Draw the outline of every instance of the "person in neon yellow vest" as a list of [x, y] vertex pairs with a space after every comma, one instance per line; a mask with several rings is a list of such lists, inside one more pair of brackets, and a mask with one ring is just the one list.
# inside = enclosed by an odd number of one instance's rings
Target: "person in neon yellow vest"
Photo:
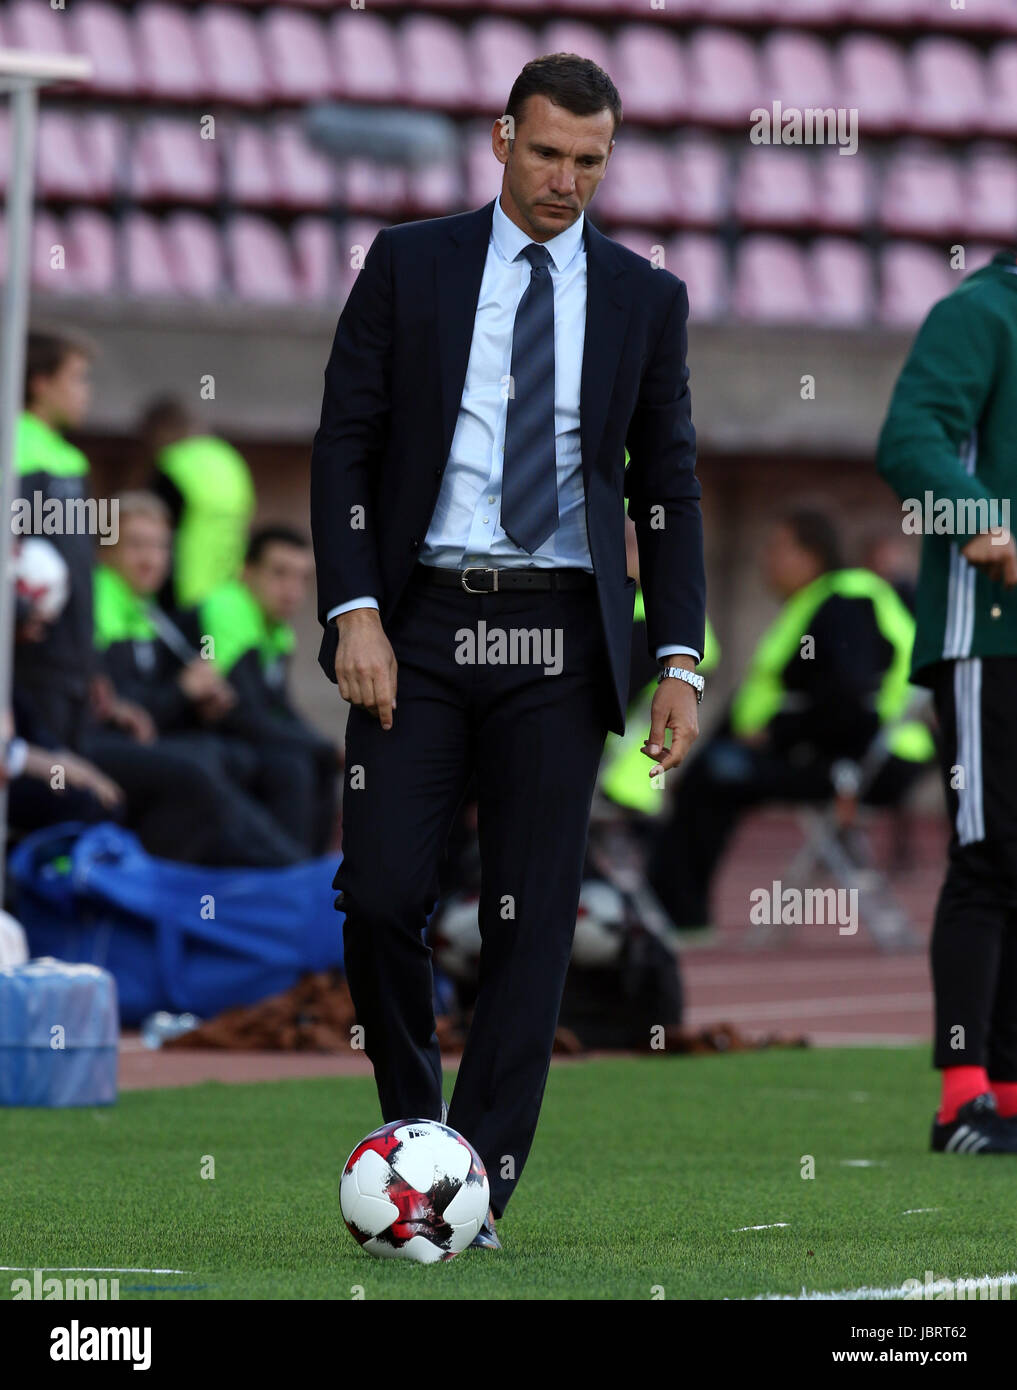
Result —
[[833, 770], [838, 761], [861, 759], [881, 728], [886, 728], [890, 754], [864, 798], [871, 804], [895, 803], [935, 753], [932, 736], [923, 722], [902, 720], [914, 693], [908, 680], [915, 621], [891, 585], [868, 570], [844, 567], [836, 526], [820, 511], [793, 507], [773, 527], [762, 565], [769, 588], [784, 602], [779, 615], [761, 637], [724, 720], [682, 777], [646, 866], [649, 881], [677, 926], [694, 931], [710, 924], [709, 889], [714, 872], [741, 814], [766, 802], [825, 802], [834, 795]]
[[156, 466], [150, 488], [168, 505], [174, 528], [174, 551], [171, 590], [160, 595], [164, 603], [171, 601], [181, 608], [192, 608], [220, 585], [237, 578], [243, 566], [250, 524], [255, 510], [255, 489], [248, 465], [237, 449], [221, 438], [199, 429], [184, 404], [172, 396], [152, 401], [143, 416], [139, 433]]

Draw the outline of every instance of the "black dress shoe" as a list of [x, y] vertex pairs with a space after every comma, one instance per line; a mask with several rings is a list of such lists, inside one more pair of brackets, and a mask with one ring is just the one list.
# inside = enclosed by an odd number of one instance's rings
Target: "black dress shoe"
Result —
[[999, 1116], [994, 1095], [986, 1091], [958, 1109], [955, 1121], [946, 1125], [934, 1121], [931, 1144], [933, 1151], [966, 1154], [1017, 1154], [1017, 1127], [1012, 1121]]
[[471, 1247], [499, 1250], [503, 1248], [495, 1230], [495, 1221], [493, 1209], [489, 1209], [488, 1219], [483, 1223], [477, 1235], [471, 1243]]

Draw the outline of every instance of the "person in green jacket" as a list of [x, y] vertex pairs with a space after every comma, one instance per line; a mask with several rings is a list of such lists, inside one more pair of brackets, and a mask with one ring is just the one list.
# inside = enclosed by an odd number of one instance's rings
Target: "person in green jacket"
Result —
[[888, 740], [888, 755], [863, 797], [871, 805], [897, 802], [935, 751], [926, 725], [903, 719], [913, 694], [907, 678], [914, 635], [914, 621], [893, 587], [870, 571], [845, 567], [835, 525], [822, 512], [798, 506], [783, 513], [773, 527], [763, 560], [768, 586], [784, 601], [780, 613], [758, 642], [747, 671], [720, 726], [683, 773], [650, 855], [646, 877], [677, 927], [696, 932], [710, 927], [710, 881], [739, 819], [749, 809], [769, 802], [822, 803], [834, 798], [838, 764], [859, 762], [882, 730]]
[[932, 1150], [971, 1154], [1017, 1153], [1017, 550], [1009, 525], [1017, 487], [1017, 248], [1010, 248], [963, 281], [928, 312], [897, 382], [878, 445], [877, 468], [902, 500], [902, 527], [923, 535], [912, 678], [933, 691], [941, 736], [941, 764], [952, 831], [946, 874], [936, 911], [930, 947], [936, 1012], [933, 1064], [941, 1073], [941, 1096], [931, 1135]]

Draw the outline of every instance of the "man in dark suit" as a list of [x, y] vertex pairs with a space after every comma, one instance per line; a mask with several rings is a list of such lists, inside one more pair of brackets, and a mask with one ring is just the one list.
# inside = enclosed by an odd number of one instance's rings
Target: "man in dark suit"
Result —
[[587, 59], [558, 53], [526, 64], [492, 133], [493, 153], [504, 168], [500, 197], [479, 211], [385, 229], [373, 241], [337, 326], [312, 458], [311, 504], [324, 668], [351, 704], [346, 735], [343, 861], [335, 880], [345, 912], [345, 966], [386, 1120], [444, 1115], [440, 1053], [434, 1029], [430, 953], [421, 935], [437, 894], [437, 870], [451, 822], [471, 773], [477, 773], [482, 864], [480, 989], [447, 1120], [477, 1147], [491, 1179], [492, 1211], [475, 1244], [498, 1247], [494, 1230], [521, 1172], [537, 1126], [575, 923], [591, 799], [606, 732], [623, 730], [635, 585], [626, 575], [625, 495], [637, 530], [649, 644], [663, 670], [644, 749], [657, 775], [680, 762], [696, 737], [705, 605], [700, 497], [685, 359], [688, 300], [683, 282], [598, 233], [583, 214], [606, 172], [621, 114], [620, 98], [608, 75]]

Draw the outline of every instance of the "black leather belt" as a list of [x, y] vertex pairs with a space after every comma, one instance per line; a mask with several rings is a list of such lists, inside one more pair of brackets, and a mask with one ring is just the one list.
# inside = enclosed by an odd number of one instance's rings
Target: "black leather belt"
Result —
[[468, 593], [481, 594], [509, 591], [555, 591], [559, 589], [579, 589], [591, 586], [596, 582], [594, 576], [587, 571], [577, 568], [568, 568], [470, 567], [463, 570], [448, 569], [417, 564], [413, 575], [419, 582], [440, 587], [458, 588]]

